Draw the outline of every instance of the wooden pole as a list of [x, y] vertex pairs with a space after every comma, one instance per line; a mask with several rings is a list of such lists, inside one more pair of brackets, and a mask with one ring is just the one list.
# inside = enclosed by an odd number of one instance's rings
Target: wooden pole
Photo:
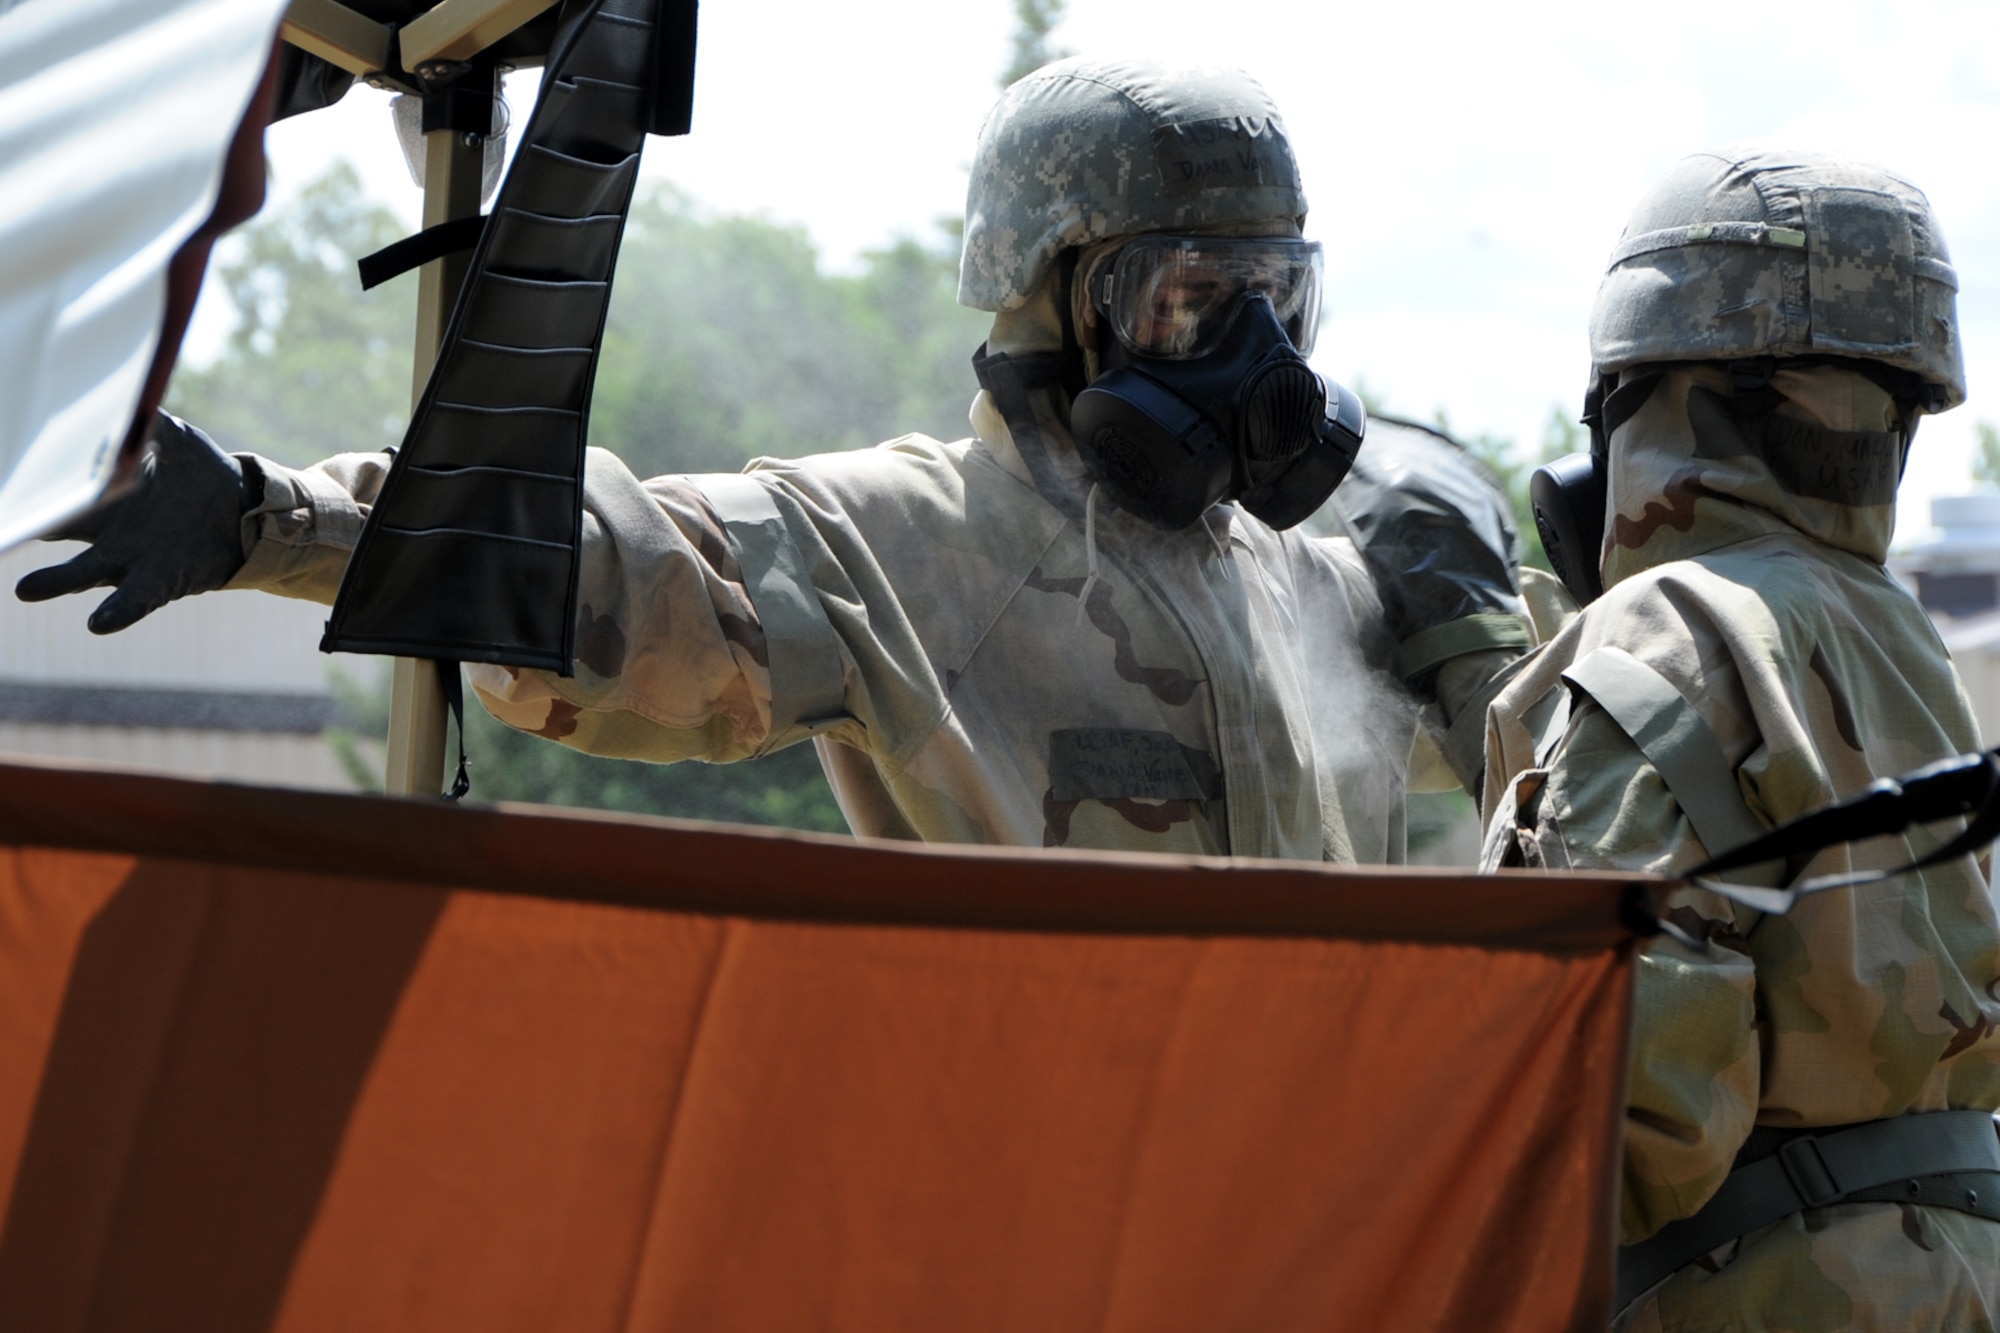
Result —
[[[425, 659], [394, 659], [385, 787], [389, 794], [436, 795], [443, 791], [448, 713], [435, 662]], [[426, 135], [423, 225], [427, 227], [479, 213], [485, 140], [460, 131], [438, 130]], [[427, 384], [471, 256], [467, 250], [425, 264], [420, 271], [413, 369], [413, 411]]]

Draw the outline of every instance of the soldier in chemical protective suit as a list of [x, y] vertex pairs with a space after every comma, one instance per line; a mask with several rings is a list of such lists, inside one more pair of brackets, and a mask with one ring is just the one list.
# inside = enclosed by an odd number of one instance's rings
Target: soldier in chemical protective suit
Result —
[[[1814, 154], [1715, 154], [1688, 157], [1641, 201], [1613, 255], [1591, 319], [1593, 448], [1537, 478], [1539, 521], [1564, 580], [1587, 605], [1499, 695], [1489, 715], [1486, 863], [1678, 872], [1885, 777], [1981, 747], [1968, 699], [1925, 613], [1884, 569], [1899, 481], [1918, 417], [1964, 400], [1953, 269], [1924, 194], [1886, 170]], [[1718, 893], [1683, 887], [1665, 901], [1668, 927], [1639, 957], [1621, 1208], [1621, 1327], [1636, 1330], [1962, 1330], [2000, 1327], [2000, 1178], [1989, 1111], [2000, 1103], [2000, 943], [1985, 865], [1964, 857], [1880, 882], [1801, 897], [1786, 915], [1764, 915]], [[1933, 826], [1766, 868], [1772, 887], [1835, 871], [1898, 868], [1958, 830]]]
[[[1527, 643], [1502, 499], [1453, 475], [1363, 481], [1350, 506], [1359, 526], [1426, 532], [1418, 558], [1385, 541], [1377, 552], [1423, 566], [1385, 592], [1353, 543], [1293, 531], [1347, 473], [1365, 423], [1357, 400], [1305, 366], [1318, 319], [1320, 250], [1300, 235], [1307, 207], [1286, 128], [1262, 88], [1240, 73], [1073, 60], [1047, 67], [1009, 88], [985, 125], [970, 179], [960, 301], [994, 313], [968, 439], [950, 445], [911, 435], [871, 450], [752, 464], [744, 475], [635, 477], [608, 452], [588, 456], [576, 676], [471, 665], [482, 703], [509, 725], [598, 754], [653, 760], [737, 760], [811, 738], [856, 833], [928, 840], [1378, 862], [1402, 859], [1405, 770], [1426, 717], [1468, 780], [1476, 780], [1491, 682]], [[22, 581], [29, 598], [122, 582], [92, 624], [113, 629], [174, 595], [224, 584], [330, 601], [390, 461], [385, 454], [341, 455], [302, 472], [224, 455], [171, 421], [161, 428], [154, 483], [99, 525], [91, 552]], [[215, 495], [200, 526], [172, 496]], [[1406, 431], [1407, 450], [1451, 452]]]

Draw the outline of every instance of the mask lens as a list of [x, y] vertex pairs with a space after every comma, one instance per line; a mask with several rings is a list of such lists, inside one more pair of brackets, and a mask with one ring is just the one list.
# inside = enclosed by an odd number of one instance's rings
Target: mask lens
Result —
[[1318, 323], [1322, 255], [1319, 243], [1288, 239], [1144, 237], [1121, 249], [1101, 279], [1098, 304], [1122, 343], [1135, 354], [1164, 359], [1184, 359], [1207, 354], [1226, 334], [1238, 308], [1237, 297], [1247, 292], [1266, 295], [1296, 350], [1309, 355]]

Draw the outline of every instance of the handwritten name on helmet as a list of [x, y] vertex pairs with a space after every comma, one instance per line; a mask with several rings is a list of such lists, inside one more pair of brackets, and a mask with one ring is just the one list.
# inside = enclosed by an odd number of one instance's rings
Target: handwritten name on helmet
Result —
[[1152, 146], [1165, 194], [1175, 196], [1207, 190], [1262, 185], [1298, 187], [1296, 167], [1281, 120], [1275, 116], [1236, 115], [1159, 127], [1152, 131]]

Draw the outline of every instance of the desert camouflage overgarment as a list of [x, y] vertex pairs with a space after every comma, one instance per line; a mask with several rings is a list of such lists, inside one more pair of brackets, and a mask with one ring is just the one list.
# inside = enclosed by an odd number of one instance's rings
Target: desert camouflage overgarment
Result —
[[[1226, 505], [1189, 531], [1164, 534], [1100, 502], [1094, 524], [1095, 572], [1078, 504], [1085, 494], [1073, 450], [1056, 453], [1071, 514], [1037, 492], [990, 397], [974, 403], [975, 439], [948, 444], [912, 435], [869, 450], [753, 464], [745, 474], [636, 479], [615, 456], [593, 449], [588, 461], [576, 676], [473, 665], [468, 674], [486, 708], [512, 726], [597, 754], [658, 761], [742, 759], [811, 738], [855, 833], [932, 841], [1124, 849], [1356, 862], [1402, 860], [1404, 787], [1420, 707], [1393, 675], [1397, 648], [1350, 542], [1275, 532]], [[234, 585], [330, 601], [389, 457], [356, 453], [298, 472], [270, 467], [265, 501], [249, 520], [250, 556]]]
[[[1780, 370], [1773, 385], [1790, 399], [1768, 423], [1740, 422], [1729, 376], [1716, 367], [1680, 367], [1613, 438], [1612, 507], [1604, 566], [1607, 587], [1498, 698], [1489, 717], [1486, 862], [1677, 872], [1709, 854], [1698, 826], [1725, 796], [1765, 826], [1788, 820], [1889, 776], [1981, 745], [1964, 691], [1924, 611], [1883, 569], [1899, 475], [1893, 409], [1885, 393], [1854, 372]], [[1699, 1209], [1720, 1184], [1752, 1126], [1834, 1126], [1906, 1113], [2000, 1105], [2000, 944], [1984, 866], [1965, 858], [1883, 883], [1804, 898], [1787, 916], [1763, 916], [1709, 893], [1682, 889], [1667, 899], [1670, 919], [1709, 947], [1700, 953], [1660, 937], [1641, 954], [1622, 1193], [1621, 1240], [1630, 1244]], [[2000, 1224], [1955, 1211], [1869, 1201], [1808, 1210], [1745, 1236], [1676, 1273], [1628, 1311], [1620, 1327], [1669, 1330], [1991, 1330], [2000, 1304]], [[1725, 767], [1710, 792], [1670, 790], [1659, 764], [1580, 684], [1620, 651], [1671, 685], [1719, 743]], [[1957, 831], [1957, 824], [1822, 852], [1785, 878], [1899, 864]]]

